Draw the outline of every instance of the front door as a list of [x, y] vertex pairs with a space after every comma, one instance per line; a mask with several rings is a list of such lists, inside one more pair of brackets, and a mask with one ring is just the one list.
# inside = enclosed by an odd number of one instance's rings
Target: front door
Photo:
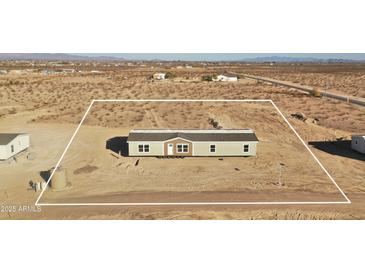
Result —
[[168, 144], [168, 149], [167, 154], [169, 155], [173, 155], [173, 144]]

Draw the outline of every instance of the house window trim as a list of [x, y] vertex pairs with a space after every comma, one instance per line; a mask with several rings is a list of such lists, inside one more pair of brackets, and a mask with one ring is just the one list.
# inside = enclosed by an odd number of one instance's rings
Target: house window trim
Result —
[[[210, 144], [209, 147], [209, 153], [216, 153], [217, 151], [217, 145], [215, 144]], [[211, 147], [214, 146], [214, 152], [211, 151]]]
[[[177, 143], [176, 146], [176, 153], [185, 154], [190, 152], [189, 148], [189, 144], [183, 143]], [[182, 146], [182, 150], [180, 153], [178, 147], [180, 145]], [[185, 153], [184, 150], [184, 146], [187, 146], [187, 150]]]
[[[148, 143], [139, 143], [138, 145], [138, 153], [150, 153], [150, 144]], [[143, 152], [142, 150], [141, 152], [139, 147], [142, 146], [144, 147], [142, 148]], [[146, 151], [146, 146], [148, 146], [148, 151]]]
[[[250, 145], [248, 144], [244, 144], [243, 147], [243, 153], [249, 153], [250, 151]], [[247, 152], [245, 149], [246, 145], [247, 147]]]

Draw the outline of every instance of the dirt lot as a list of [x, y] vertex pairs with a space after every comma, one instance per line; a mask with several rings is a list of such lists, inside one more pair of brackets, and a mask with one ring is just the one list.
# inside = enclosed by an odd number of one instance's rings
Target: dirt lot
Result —
[[[195, 201], [199, 200], [266, 201], [344, 201], [342, 196], [270, 104], [246, 103], [242, 105], [215, 103], [142, 103], [124, 104], [112, 103], [95, 103], [61, 164], [67, 169], [72, 188], [62, 192], [46, 191], [40, 202], [102, 202]], [[17, 157], [17, 162], [0, 163], [0, 197], [3, 205], [33, 205], [39, 194], [29, 189], [29, 181], [41, 180], [40, 172], [47, 170], [56, 164], [72, 134], [92, 99], [272, 99], [311, 148], [353, 203], [346, 205], [209, 206], [129, 207], [106, 206], [96, 207], [42, 207], [42, 212], [0, 212], [0, 218], [93, 219], [281, 219], [365, 219], [365, 157], [350, 150], [347, 141], [338, 141], [340, 137], [348, 139], [351, 134], [365, 132], [365, 112], [362, 108], [331, 100], [294, 93], [285, 88], [258, 83], [252, 80], [241, 79], [235, 83], [201, 82], [200, 76], [223, 72], [228, 69], [286, 80], [292, 66], [283, 67], [273, 75], [271, 66], [266, 69], [263, 65], [213, 65], [207, 68], [179, 69], [166, 67], [160, 68], [155, 63], [153, 68], [131, 68], [105, 69], [102, 74], [80, 73], [46, 76], [35, 73], [23, 75], [0, 75], [0, 132], [27, 132], [31, 134], [32, 145], [29, 151]], [[223, 127], [249, 127], [255, 130], [260, 140], [258, 156], [249, 158], [199, 158], [169, 159], [141, 158], [138, 166], [134, 166], [136, 159], [122, 156], [116, 157], [106, 147], [108, 139], [127, 135], [130, 128], [158, 128], [163, 127], [210, 128], [209, 117], [215, 120]], [[303, 72], [297, 68], [292, 71], [305, 79], [316, 78], [311, 74], [314, 70], [319, 79], [324, 74], [335, 75], [342, 92], [360, 96], [364, 88], [364, 82], [358, 81], [356, 77], [364, 77], [365, 71], [363, 67], [350, 68], [347, 64], [335, 69], [321, 65], [312, 64], [311, 70], [306, 66]], [[154, 81], [147, 79], [154, 71], [172, 71], [178, 77], [172, 80]], [[286, 164], [282, 185], [278, 185], [278, 165], [281, 161]], [[292, 117], [297, 111], [307, 116], [305, 121]], [[337, 73], [351, 75], [347, 78], [337, 77]], [[30, 160], [25, 157], [30, 152], [36, 159]], [[355, 82], [347, 89], [349, 81]]]

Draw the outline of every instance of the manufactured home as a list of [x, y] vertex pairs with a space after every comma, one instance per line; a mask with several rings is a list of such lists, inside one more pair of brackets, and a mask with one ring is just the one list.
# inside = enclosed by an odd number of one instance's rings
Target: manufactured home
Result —
[[351, 144], [351, 148], [354, 150], [363, 154], [365, 154], [365, 134], [361, 134], [363, 135], [353, 135], [352, 137]]
[[154, 74], [153, 75], [153, 79], [160, 80], [164, 80], [166, 75], [166, 73], [156, 73]]
[[130, 131], [127, 142], [129, 151], [129, 156], [169, 156], [173, 157], [182, 156], [255, 156], [258, 139], [252, 129], [210, 129], [206, 130], [190, 129], [137, 129]]
[[212, 80], [214, 81], [238, 81], [238, 77], [233, 75], [217, 75], [219, 76], [215, 76], [217, 77]]
[[30, 145], [30, 138], [29, 134], [21, 133], [0, 133], [0, 160], [6, 160], [12, 157], [22, 151], [26, 150]]

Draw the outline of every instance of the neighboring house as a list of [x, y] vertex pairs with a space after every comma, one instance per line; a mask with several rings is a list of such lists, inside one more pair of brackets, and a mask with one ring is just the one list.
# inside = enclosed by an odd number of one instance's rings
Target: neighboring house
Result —
[[65, 73], [74, 73], [77, 71], [74, 69], [63, 69], [62, 71]]
[[0, 74], [7, 74], [9, 72], [6, 70], [0, 70]]
[[356, 151], [361, 152], [359, 153], [365, 154], [365, 134], [361, 135], [353, 135], [352, 137], [351, 144], [351, 148]]
[[21, 133], [0, 133], [0, 160], [5, 160], [10, 158], [20, 152], [27, 149], [30, 145], [30, 138], [29, 134]]
[[188, 130], [178, 129], [137, 129], [130, 132], [127, 140], [129, 151], [129, 156], [252, 156], [256, 155], [256, 148], [258, 140], [253, 130], [249, 129], [222, 129], [218, 130], [214, 129], [203, 130], [193, 129]]
[[219, 75], [212, 80], [214, 81], [238, 81], [238, 77], [233, 75]]
[[45, 69], [40, 72], [44, 75], [53, 75], [57, 73], [55, 70], [49, 69]]
[[153, 75], [153, 79], [160, 80], [164, 80], [166, 75], [166, 73], [156, 73], [154, 74]]

